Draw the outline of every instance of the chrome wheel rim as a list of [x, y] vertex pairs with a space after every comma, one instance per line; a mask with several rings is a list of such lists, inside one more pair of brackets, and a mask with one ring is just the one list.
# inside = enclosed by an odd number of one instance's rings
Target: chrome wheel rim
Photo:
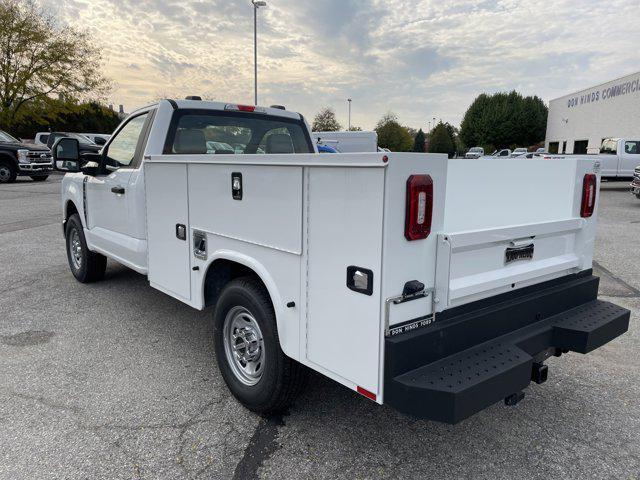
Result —
[[79, 270], [82, 265], [82, 246], [79, 235], [78, 231], [75, 227], [71, 233], [70, 237], [69, 246], [69, 250], [70, 256], [73, 266], [75, 270]]
[[4, 165], [0, 165], [0, 182], [8, 182], [11, 176], [11, 172], [8, 166]]
[[223, 330], [224, 348], [227, 361], [235, 377], [244, 385], [253, 386], [259, 382], [263, 374], [265, 358], [263, 337], [259, 325], [251, 313], [244, 307], [236, 306], [231, 309], [225, 317]]

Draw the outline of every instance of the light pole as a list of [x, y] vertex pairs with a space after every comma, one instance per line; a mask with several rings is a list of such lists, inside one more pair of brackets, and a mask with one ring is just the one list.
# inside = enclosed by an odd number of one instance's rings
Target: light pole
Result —
[[352, 99], [350, 98], [347, 99], [348, 103], [348, 129], [350, 132], [351, 128], [351, 109]]
[[433, 117], [433, 128], [435, 128], [436, 124], [436, 119], [437, 118]]
[[257, 105], [258, 101], [258, 87], [257, 72], [258, 68], [257, 63], [257, 12], [258, 8], [262, 7], [266, 7], [267, 3], [263, 0], [251, 0], [254, 8], [254, 104]]

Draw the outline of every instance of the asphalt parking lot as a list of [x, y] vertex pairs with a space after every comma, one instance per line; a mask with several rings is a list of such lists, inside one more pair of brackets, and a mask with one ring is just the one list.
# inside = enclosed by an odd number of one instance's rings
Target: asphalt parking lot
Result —
[[212, 340], [211, 311], [199, 312], [149, 287], [146, 278], [110, 261], [105, 281], [87, 286], [75, 281], [68, 269], [60, 225], [59, 176], [40, 184], [25, 180], [0, 187], [0, 451], [0, 479], [96, 478], [121, 479], [227, 478], [246, 479], [464, 478], [485, 479], [541, 478], [640, 479], [640, 269], [637, 264], [640, 234], [640, 201], [627, 192], [627, 182], [603, 184], [596, 255], [597, 269], [602, 276], [601, 296], [633, 310], [629, 333], [587, 356], [573, 354], [551, 359], [548, 383], [529, 386], [525, 400], [514, 408], [498, 404], [455, 426], [412, 420], [315, 374], [307, 390], [287, 415], [265, 419], [245, 411], [229, 394], [215, 364]]

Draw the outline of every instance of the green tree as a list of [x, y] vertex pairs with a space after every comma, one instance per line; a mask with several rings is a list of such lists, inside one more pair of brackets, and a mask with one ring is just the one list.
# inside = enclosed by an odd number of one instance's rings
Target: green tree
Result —
[[537, 96], [524, 97], [516, 91], [506, 93], [497, 93], [492, 95], [482, 94], [477, 97], [468, 109], [461, 124], [460, 137], [465, 147], [482, 146], [492, 146], [496, 148], [505, 148], [532, 145], [543, 140], [546, 132], [546, 125], [548, 110], [543, 101]]
[[362, 128], [358, 126], [353, 126], [353, 125], [347, 130], [350, 131], [362, 131]]
[[452, 129], [451, 125], [441, 122], [436, 125], [431, 132], [428, 149], [430, 153], [446, 153], [451, 159], [456, 151], [454, 138], [452, 134]]
[[317, 132], [321, 132], [338, 131], [342, 129], [342, 125], [338, 121], [336, 117], [335, 111], [329, 107], [325, 107], [315, 116], [312, 127], [312, 131]]
[[383, 148], [387, 148], [393, 151], [406, 152], [411, 151], [413, 144], [413, 139], [407, 127], [402, 126], [398, 121], [397, 116], [390, 112], [383, 116], [377, 124], [375, 130], [378, 136], [378, 145]]
[[109, 108], [96, 102], [79, 103], [75, 102], [53, 101], [47, 103], [46, 107], [37, 102], [30, 102], [25, 108], [25, 114], [20, 116], [12, 128], [12, 133], [21, 138], [33, 138], [36, 133], [42, 131], [72, 131], [92, 133], [104, 133], [109, 134], [113, 132], [121, 120], [116, 112]]
[[413, 152], [424, 152], [425, 150], [425, 144], [426, 138], [424, 133], [422, 129], [420, 128], [417, 133], [414, 139], [413, 150]]
[[30, 103], [49, 104], [53, 97], [70, 99], [77, 98], [99, 98], [105, 94], [110, 87], [109, 83], [100, 72], [101, 62], [100, 52], [91, 42], [88, 34], [60, 23], [30, 0], [0, 0], [0, 86], [0, 124], [10, 130], [27, 110]]

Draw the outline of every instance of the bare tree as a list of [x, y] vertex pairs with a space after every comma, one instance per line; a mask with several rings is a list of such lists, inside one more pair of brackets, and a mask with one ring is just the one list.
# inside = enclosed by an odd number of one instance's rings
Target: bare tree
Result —
[[57, 97], [68, 99], [99, 99], [105, 96], [111, 86], [109, 81], [100, 73], [101, 59], [99, 50], [91, 43], [87, 33], [59, 23], [30, 0], [0, 0], [0, 124], [9, 129], [26, 110], [30, 103], [49, 104], [48, 100]]

